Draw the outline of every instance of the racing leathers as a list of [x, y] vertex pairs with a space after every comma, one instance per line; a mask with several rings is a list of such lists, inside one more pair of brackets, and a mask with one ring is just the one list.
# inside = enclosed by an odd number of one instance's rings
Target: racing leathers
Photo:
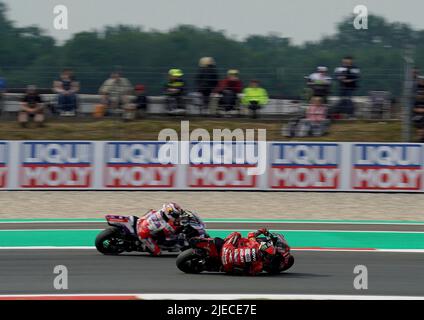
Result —
[[137, 233], [140, 240], [145, 247], [152, 255], [156, 256], [161, 254], [161, 250], [155, 238], [162, 237], [168, 237], [174, 234], [176, 234], [179, 228], [178, 219], [174, 219], [170, 217], [162, 210], [152, 210], [142, 218], [137, 221]]
[[262, 272], [264, 266], [263, 261], [263, 254], [261, 251], [261, 244], [257, 241], [256, 237], [266, 232], [266, 229], [261, 229], [256, 232], [249, 233], [247, 238], [243, 238], [240, 233], [236, 232], [231, 233], [225, 240], [225, 242], [221, 251], [221, 259], [224, 271], [224, 272], [232, 274], [239, 274], [256, 275]]

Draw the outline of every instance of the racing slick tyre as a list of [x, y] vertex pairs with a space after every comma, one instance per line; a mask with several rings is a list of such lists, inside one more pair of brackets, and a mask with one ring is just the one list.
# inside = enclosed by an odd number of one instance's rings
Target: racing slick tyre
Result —
[[176, 262], [177, 268], [186, 273], [193, 274], [201, 273], [204, 269], [203, 264], [202, 262], [203, 258], [197, 254], [191, 249], [189, 249], [184, 251], [177, 257]]
[[294, 262], [294, 257], [292, 256], [290, 256], [286, 265], [285, 264], [283, 268], [281, 268], [281, 260], [280, 258], [276, 259], [272, 262], [270, 266], [268, 266], [265, 268], [264, 269], [267, 273], [274, 274], [279, 274], [279, 273], [287, 270], [293, 266]]
[[290, 255], [288, 262], [281, 271], [285, 271], [292, 267], [294, 263], [294, 257]]
[[119, 229], [114, 227], [108, 227], [100, 233], [97, 236], [95, 240], [95, 245], [98, 251], [105, 255], [117, 255], [125, 251], [122, 238], [121, 233]]

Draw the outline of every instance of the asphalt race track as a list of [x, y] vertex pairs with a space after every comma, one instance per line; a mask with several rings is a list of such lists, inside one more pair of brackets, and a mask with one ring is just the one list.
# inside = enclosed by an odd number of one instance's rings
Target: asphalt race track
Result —
[[[290, 270], [277, 276], [263, 275], [256, 277], [230, 276], [218, 273], [204, 273], [197, 275], [184, 274], [175, 267], [176, 254], [166, 254], [161, 257], [151, 257], [145, 254], [134, 253], [117, 256], [105, 256], [92, 249], [60, 248], [48, 249], [22, 248], [16, 249], [1, 248], [0, 253], [0, 294], [129, 294], [179, 293], [194, 294], [200, 293], [219, 294], [296, 294], [343, 295], [424, 296], [424, 252], [418, 252], [346, 251], [294, 251], [295, 264]], [[328, 223], [324, 224], [309, 222], [294, 223], [274, 222], [266, 224], [271, 230], [283, 229], [288, 230], [356, 230], [382, 232], [396, 232], [387, 234], [387, 241], [398, 232], [409, 232], [421, 234], [424, 230], [424, 224], [372, 224]], [[1, 223], [0, 230], [5, 234], [22, 230], [37, 230], [104, 229], [106, 222], [19, 222]], [[243, 229], [253, 230], [265, 224], [264, 223], [234, 221], [221, 223], [207, 222], [208, 228], [232, 230]], [[68, 270], [68, 290], [54, 290], [54, 267], [58, 265], [65, 265]], [[353, 284], [355, 276], [354, 269], [358, 265], [365, 265], [368, 270], [368, 290], [356, 290]]]
[[[344, 294], [424, 296], [424, 254], [420, 253], [356, 252], [314, 252], [300, 251], [294, 252], [296, 260], [294, 267], [285, 273], [275, 276], [241, 277], [229, 276], [217, 273], [211, 274], [188, 275], [181, 272], [175, 266], [175, 255], [166, 255], [156, 258], [141, 254], [129, 254], [118, 256], [103, 256], [94, 250], [86, 249], [65, 250], [61, 249], [47, 250], [0, 250], [0, 294], [13, 294], [114, 293], [197, 293], [312, 294]], [[69, 290], [54, 290], [53, 284], [55, 275], [52, 271], [56, 265], [65, 265], [69, 272]], [[365, 265], [368, 269], [368, 290], [359, 291], [354, 289], [353, 283], [355, 275], [353, 270], [356, 265]]]

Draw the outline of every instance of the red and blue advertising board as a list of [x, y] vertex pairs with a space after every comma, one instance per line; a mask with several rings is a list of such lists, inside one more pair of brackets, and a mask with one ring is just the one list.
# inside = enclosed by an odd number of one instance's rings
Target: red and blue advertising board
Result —
[[257, 175], [249, 174], [249, 168], [254, 168], [257, 164], [257, 157], [255, 158], [258, 149], [257, 143], [220, 142], [190, 142], [190, 154], [189, 158], [190, 162], [187, 175], [187, 186], [193, 188], [214, 188], [218, 189], [223, 188], [237, 189], [256, 188], [258, 181]]
[[8, 143], [6, 142], [0, 142], [0, 188], [6, 188], [7, 184], [8, 168]]
[[175, 186], [176, 180], [176, 164], [171, 161], [168, 163], [160, 159], [160, 148], [164, 146], [167, 142], [108, 142], [105, 145], [104, 187], [109, 188], [171, 188]]
[[340, 188], [341, 166], [341, 145], [333, 143], [270, 143], [270, 157], [271, 165], [268, 176], [269, 186], [273, 189], [297, 189], [314, 190], [327, 189], [331, 190]]
[[352, 168], [351, 187], [355, 190], [376, 190], [399, 191], [418, 191], [422, 189], [422, 174], [423, 152], [421, 144], [367, 144], [352, 144]]
[[23, 188], [46, 188], [50, 189], [61, 188], [90, 188], [92, 184], [93, 174], [93, 144], [90, 142], [47, 142], [36, 141], [32, 142], [23, 142], [20, 147], [19, 186]]

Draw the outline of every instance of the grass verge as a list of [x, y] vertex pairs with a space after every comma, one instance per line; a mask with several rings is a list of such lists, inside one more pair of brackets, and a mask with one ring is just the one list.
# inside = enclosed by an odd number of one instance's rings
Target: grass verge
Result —
[[[16, 122], [0, 122], [0, 139], [5, 140], [156, 140], [161, 129], [170, 128], [180, 133], [180, 119], [175, 119], [145, 119], [127, 123], [112, 119], [93, 121], [64, 122], [57, 120], [48, 122], [45, 128], [36, 128], [33, 124], [28, 128], [20, 128]], [[254, 121], [246, 119], [219, 119], [215, 120], [203, 119], [190, 119], [190, 130], [204, 128], [212, 135], [213, 129], [223, 129], [227, 128], [233, 130], [237, 128], [244, 129], [267, 129], [267, 140], [280, 141], [284, 140], [311, 141], [353, 141], [364, 142], [368, 141], [385, 142], [401, 142], [401, 121], [379, 122], [351, 121], [336, 122], [331, 125], [329, 134], [323, 137], [312, 137], [288, 139], [281, 135], [282, 122], [273, 120]]]

